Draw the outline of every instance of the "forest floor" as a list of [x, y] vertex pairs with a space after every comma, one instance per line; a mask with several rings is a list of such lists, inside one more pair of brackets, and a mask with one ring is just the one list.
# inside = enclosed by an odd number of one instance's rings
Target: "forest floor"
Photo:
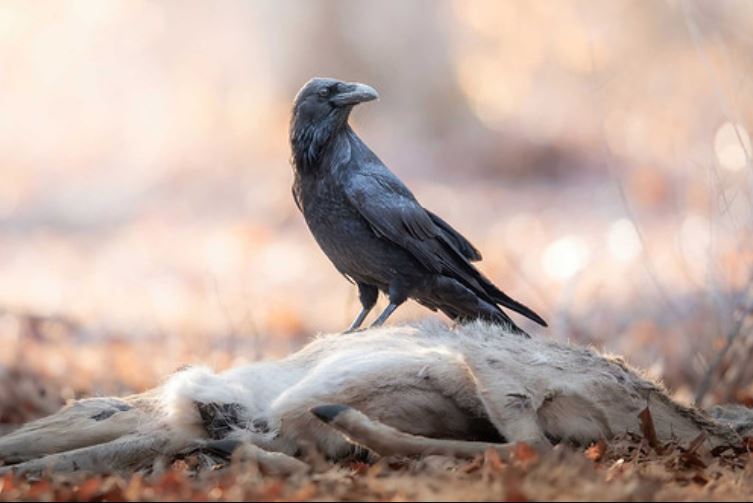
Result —
[[255, 464], [239, 462], [198, 472], [193, 468], [197, 461], [191, 458], [176, 461], [170, 466], [148, 475], [136, 474], [106, 476], [54, 475], [35, 480], [26, 480], [8, 475], [0, 481], [0, 501], [305, 501], [464, 501], [479, 500], [512, 501], [548, 500], [573, 501], [667, 501], [732, 500], [749, 501], [753, 496], [753, 465], [750, 452], [709, 453], [702, 446], [660, 446], [658, 452], [645, 441], [634, 439], [623, 439], [609, 444], [599, 443], [584, 449], [557, 448], [541, 458], [525, 444], [519, 444], [512, 459], [504, 463], [492, 450], [474, 460], [458, 460], [437, 456], [416, 460], [384, 458], [371, 465], [360, 463], [336, 465], [314, 473], [283, 477], [261, 473]]

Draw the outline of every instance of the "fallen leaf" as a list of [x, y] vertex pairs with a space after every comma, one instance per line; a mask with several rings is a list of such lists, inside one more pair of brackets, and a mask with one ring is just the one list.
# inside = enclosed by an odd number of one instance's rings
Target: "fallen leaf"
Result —
[[124, 492], [125, 498], [130, 501], [134, 501], [139, 498], [142, 489], [143, 483], [143, 479], [140, 474], [136, 473], [130, 479], [128, 483]]
[[483, 457], [483, 464], [494, 472], [500, 473], [504, 468], [505, 464], [500, 457], [498, 451], [492, 448], [489, 448], [484, 452]]
[[524, 442], [519, 442], [515, 444], [513, 455], [515, 460], [524, 464], [529, 464], [538, 460], [538, 454], [536, 450], [529, 444]]
[[0, 495], [6, 494], [10, 492], [14, 487], [14, 479], [12, 473], [6, 473], [0, 481]]
[[477, 456], [471, 461], [462, 466], [460, 470], [464, 473], [472, 473], [478, 470], [483, 464], [486, 456], [481, 455]]
[[704, 485], [708, 484], [709, 481], [707, 477], [703, 474], [699, 472], [694, 475], [691, 479], [696, 484], [704, 486]]
[[84, 501], [89, 501], [93, 499], [97, 495], [101, 492], [101, 480], [98, 478], [89, 478], [79, 485], [76, 492], [77, 494], [77, 499]]
[[641, 423], [641, 429], [644, 437], [657, 454], [663, 454], [664, 450], [659, 443], [651, 413], [647, 406], [639, 415]]
[[708, 439], [708, 435], [704, 430], [689, 444], [687, 451], [691, 453], [695, 453], [700, 446]]
[[599, 462], [603, 457], [606, 451], [607, 445], [603, 438], [594, 443], [586, 449], [585, 454], [586, 458], [594, 462]]
[[31, 500], [42, 501], [50, 499], [51, 489], [51, 483], [47, 480], [40, 480], [31, 484], [25, 496], [26, 498]]
[[354, 461], [349, 464], [349, 468], [354, 474], [361, 475], [367, 472], [371, 466], [367, 463], [359, 461]]

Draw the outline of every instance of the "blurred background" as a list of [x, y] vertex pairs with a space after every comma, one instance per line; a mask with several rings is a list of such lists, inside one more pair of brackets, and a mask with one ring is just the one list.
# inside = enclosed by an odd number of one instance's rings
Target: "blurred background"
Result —
[[[16, 422], [58, 406], [61, 400], [83, 394], [137, 391], [153, 385], [181, 364], [201, 361], [218, 368], [293, 351], [315, 333], [343, 330], [359, 310], [356, 292], [318, 250], [292, 200], [287, 131], [292, 98], [309, 77], [326, 76], [369, 83], [380, 92], [380, 101], [358, 107], [351, 118], [358, 133], [413, 190], [420, 201], [460, 229], [485, 255], [479, 267], [507, 292], [545, 316], [551, 329], [526, 328], [554, 340], [570, 340], [620, 354], [664, 381], [688, 402], [704, 387], [704, 403], [731, 400], [752, 403], [750, 322], [753, 251], [753, 171], [750, 136], [753, 118], [753, 2], [532, 1], [171, 1], [107, 0], [40, 2], [6, 0], [0, 4], [0, 397], [0, 422]], [[409, 301], [390, 322], [437, 316]]]

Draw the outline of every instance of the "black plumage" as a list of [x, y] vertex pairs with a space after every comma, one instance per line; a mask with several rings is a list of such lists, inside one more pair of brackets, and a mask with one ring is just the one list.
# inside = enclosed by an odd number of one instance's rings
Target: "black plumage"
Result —
[[433, 310], [440, 310], [456, 321], [480, 319], [506, 324], [515, 330], [522, 332], [502, 310], [500, 305], [517, 312], [546, 327], [545, 321], [529, 308], [507, 296], [470, 263], [481, 259], [480, 253], [469, 241], [438, 216], [422, 207], [411, 192], [380, 160], [355, 133], [348, 124], [349, 113], [356, 104], [377, 99], [377, 92], [367, 85], [315, 77], [302, 88], [295, 100], [290, 129], [290, 137], [295, 178], [293, 186], [294, 198], [318, 244], [339, 271], [358, 286], [362, 310], [349, 329], [356, 330], [376, 303], [379, 290], [386, 293], [391, 303], [372, 325], [381, 325], [408, 297]]

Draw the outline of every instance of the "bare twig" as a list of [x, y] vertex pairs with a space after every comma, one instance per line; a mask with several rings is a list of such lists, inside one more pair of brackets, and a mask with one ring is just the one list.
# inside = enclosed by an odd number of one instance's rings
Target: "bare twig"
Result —
[[648, 250], [645, 236], [636, 218], [633, 210], [626, 193], [621, 179], [614, 168], [614, 157], [612, 152], [607, 143], [603, 123], [602, 124], [602, 134], [604, 137], [604, 148], [607, 158], [607, 166], [617, 187], [623, 206], [626, 215], [632, 224], [640, 241], [644, 267], [655, 288], [664, 301], [665, 305], [670, 309], [676, 318], [681, 318], [682, 314], [679, 309], [674, 303], [660, 279]]
[[[606, 134], [604, 121], [602, 121], [600, 131], [602, 137], [605, 155], [605, 162], [611, 176], [617, 187], [626, 216], [631, 222], [635, 230], [641, 244], [641, 250], [643, 258], [643, 263], [647, 273], [659, 294], [663, 299], [665, 303], [672, 313], [677, 317], [681, 317], [680, 311], [675, 305], [668, 294], [662, 282], [660, 281], [652, 259], [649, 255], [645, 237], [639, 224], [636, 218], [625, 191], [622, 181], [616, 171], [616, 164], [613, 153], [608, 143]], [[592, 67], [595, 67], [594, 62], [594, 44], [592, 36], [589, 43]], [[592, 91], [592, 95], [595, 95], [596, 87]]]
[[738, 295], [735, 304], [741, 309], [737, 310], [738, 314], [734, 324], [728, 332], [726, 338], [726, 342], [723, 348], [717, 354], [707, 370], [695, 396], [695, 403], [700, 405], [703, 399], [709, 390], [720, 365], [735, 342], [743, 332], [743, 328], [748, 317], [753, 309], [753, 305], [747, 305], [746, 300], [749, 294], [753, 293], [753, 270], [751, 270], [746, 286], [742, 289]]
[[222, 315], [226, 329], [225, 340], [226, 349], [232, 354], [234, 354], [237, 331], [234, 324], [229, 310], [221, 294], [219, 283], [215, 274], [211, 273], [211, 276], [214, 296], [221, 315]]
[[731, 366], [724, 380], [724, 388], [726, 392], [726, 401], [732, 401], [735, 397], [735, 391], [740, 388], [744, 379], [749, 374], [750, 366], [747, 364], [753, 356], [753, 338], [750, 337], [750, 331], [746, 330], [744, 336], [742, 348], [738, 353], [736, 360], [736, 365]]
[[[751, 157], [736, 123], [739, 123], [739, 114], [736, 114], [725, 91], [712, 62], [701, 44], [702, 34], [692, 14], [690, 4], [686, 1], [680, 3], [684, 22], [689, 35], [693, 43], [695, 50], [706, 69], [706, 74], [711, 84], [718, 103], [724, 116], [732, 123], [735, 134], [745, 156], [747, 166], [751, 168]], [[733, 314], [736, 318], [726, 337], [726, 342], [722, 349], [718, 352], [705, 374], [695, 396], [696, 403], [700, 404], [709, 390], [720, 367], [730, 350], [741, 335], [747, 332], [744, 327], [753, 305], [748, 305], [747, 298], [753, 291], [753, 269], [745, 286], [741, 289], [733, 303], [734, 308]], [[730, 205], [723, 188], [716, 190], [722, 197], [726, 212]], [[719, 175], [714, 164], [712, 167], [712, 180], [719, 185]], [[740, 380], [742, 373], [731, 377], [730, 382]], [[753, 205], [752, 193], [747, 193], [748, 201]], [[750, 185], [753, 189], [753, 178]]]

